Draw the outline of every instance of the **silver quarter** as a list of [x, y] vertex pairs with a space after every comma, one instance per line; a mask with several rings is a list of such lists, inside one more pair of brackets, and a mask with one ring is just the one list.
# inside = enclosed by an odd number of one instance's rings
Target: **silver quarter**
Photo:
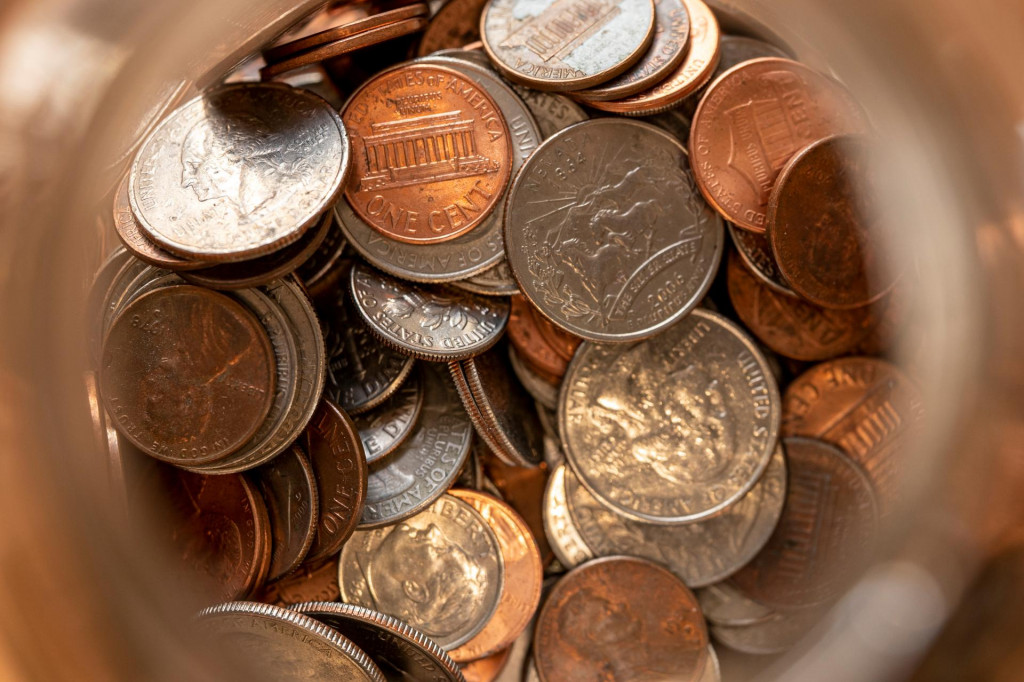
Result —
[[557, 559], [567, 570], [594, 558], [593, 554], [582, 538], [574, 524], [568, 508], [565, 483], [566, 465], [562, 463], [554, 467], [547, 483], [544, 496], [543, 516], [544, 528], [550, 546]]
[[382, 404], [369, 411], [353, 416], [364, 450], [367, 463], [372, 463], [385, 457], [391, 453], [409, 437], [417, 423], [423, 406], [423, 390], [418, 375], [414, 372], [402, 385], [399, 389]]

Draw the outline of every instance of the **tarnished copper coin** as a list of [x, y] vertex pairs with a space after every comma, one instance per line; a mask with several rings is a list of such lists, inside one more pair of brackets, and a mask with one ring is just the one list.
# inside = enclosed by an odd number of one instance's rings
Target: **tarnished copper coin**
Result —
[[549, 564], [553, 556], [545, 534], [542, 512], [545, 489], [550, 475], [549, 465], [543, 463], [535, 467], [510, 466], [499, 459], [482, 444], [478, 442], [474, 452], [478, 453], [485, 474], [494, 484], [501, 494], [501, 499], [510, 505], [524, 519], [539, 547], [543, 566]]
[[799, 151], [810, 144], [828, 136], [865, 131], [868, 125], [863, 111], [842, 85], [794, 61], [777, 58], [762, 58], [744, 62], [723, 74], [709, 88], [694, 114], [689, 144], [690, 158], [698, 185], [706, 198], [726, 219], [743, 228], [763, 233], [767, 227], [767, 212], [770, 193], [783, 166]]
[[789, 484], [781, 519], [769, 542], [751, 562], [731, 578], [732, 583], [757, 601], [776, 609], [798, 609], [825, 603], [838, 596], [870, 561], [877, 531], [878, 513], [874, 488], [863, 470], [837, 448], [823, 441], [805, 438], [789, 437], [784, 440], [789, 470]]
[[120, 432], [147, 454], [172, 463], [194, 465], [213, 462], [231, 454], [253, 435], [269, 411], [274, 392], [275, 361], [268, 334], [250, 310], [225, 295], [197, 287], [184, 285], [165, 287], [140, 296], [127, 306], [112, 324], [104, 341], [100, 377], [101, 395]]
[[359, 522], [367, 492], [367, 467], [357, 429], [346, 413], [328, 400], [322, 400], [305, 433], [305, 445], [316, 475], [320, 505], [320, 512], [316, 536], [307, 558], [309, 563], [316, 563], [339, 551], [344, 542], [351, 536]]
[[272, 540], [272, 553], [268, 580], [275, 580], [294, 570], [302, 562], [312, 545], [317, 529], [319, 510], [317, 483], [311, 463], [300, 447], [296, 445], [253, 472], [253, 478], [264, 498], [269, 516]]
[[542, 682], [591, 682], [595, 680], [662, 679], [697, 682], [707, 662], [708, 633], [696, 599], [682, 581], [662, 566], [646, 560], [628, 557], [609, 557], [591, 561], [571, 571], [556, 584], [539, 615], [534, 640], [534, 658]]
[[508, 327], [508, 338], [522, 359], [526, 361], [536, 370], [544, 375], [559, 379], [563, 376], [581, 339], [558, 328], [548, 320], [521, 294], [511, 298], [511, 309]]
[[439, 50], [461, 48], [470, 43], [480, 40], [480, 17], [487, 0], [450, 0], [440, 7], [430, 20], [421, 37], [417, 50], [417, 56], [426, 56]]
[[543, 579], [543, 569], [539, 549], [528, 525], [509, 505], [484, 493], [468, 490], [452, 489], [449, 494], [466, 502], [479, 512], [495, 534], [504, 565], [505, 579], [497, 608], [482, 630], [466, 643], [450, 652], [453, 660], [463, 662], [483, 658], [509, 648], [531, 621], [539, 603]]
[[357, 215], [384, 235], [403, 242], [428, 244], [452, 239], [475, 228], [492, 212], [506, 188], [511, 171], [512, 146], [508, 128], [496, 102], [479, 84], [456, 71], [442, 66], [409, 64], [380, 73], [353, 94], [341, 114], [353, 140], [354, 171], [344, 193]]
[[286, 606], [300, 602], [317, 601], [336, 601], [340, 599], [340, 589], [338, 585], [338, 559], [335, 557], [315, 568], [304, 565], [294, 572], [281, 579], [267, 585], [255, 595], [254, 600], [281, 606]]
[[195, 260], [178, 256], [167, 251], [152, 241], [141, 231], [131, 208], [128, 194], [129, 176], [126, 174], [115, 190], [113, 212], [113, 222], [118, 236], [125, 247], [136, 257], [154, 266], [178, 271], [195, 269], [205, 267], [207, 264], [200, 260]]
[[737, 315], [761, 342], [771, 350], [790, 358], [807, 361], [823, 360], [850, 352], [869, 335], [879, 322], [875, 312], [869, 307], [846, 310], [826, 309], [793, 296], [782, 294], [769, 287], [750, 272], [734, 252], [727, 261], [727, 283], [729, 295]]
[[384, 458], [404, 442], [412, 433], [417, 423], [422, 410], [424, 393], [418, 372], [414, 372], [398, 391], [390, 397], [382, 404], [371, 410], [353, 417], [362, 442], [366, 460], [368, 464]]

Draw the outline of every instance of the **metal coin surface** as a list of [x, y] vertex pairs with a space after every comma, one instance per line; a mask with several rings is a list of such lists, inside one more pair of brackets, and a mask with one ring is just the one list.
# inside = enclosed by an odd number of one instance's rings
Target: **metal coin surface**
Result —
[[523, 360], [543, 375], [559, 380], [563, 377], [574, 354], [581, 341], [578, 337], [563, 331], [549, 321], [522, 295], [511, 297], [511, 308], [508, 326], [508, 336], [511, 343]]
[[733, 650], [754, 655], [770, 655], [786, 652], [799, 642], [801, 638], [809, 632], [821, 616], [820, 611], [813, 610], [790, 612], [783, 614], [773, 614], [766, 619], [754, 624], [743, 626], [729, 626], [714, 624], [710, 625], [710, 633], [715, 640]]
[[178, 286], [150, 292], [126, 307], [111, 326], [104, 341], [100, 376], [101, 394], [108, 412], [127, 439], [151, 456], [176, 464], [201, 464], [216, 461], [232, 453], [254, 434], [269, 411], [274, 392], [274, 357], [268, 334], [252, 313], [237, 302], [221, 294], [192, 286]]
[[386, 236], [407, 243], [427, 244], [450, 240], [479, 226], [499, 202], [511, 174], [512, 142], [506, 121], [492, 97], [477, 82], [452, 69], [437, 65], [407, 64], [379, 73], [353, 94], [341, 114], [353, 138], [354, 172], [344, 194], [359, 217]]
[[511, 506], [484, 493], [474, 491], [453, 489], [449, 494], [467, 503], [480, 513], [496, 536], [504, 567], [504, 584], [496, 610], [480, 632], [463, 645], [450, 651], [453, 660], [464, 662], [484, 658], [509, 648], [530, 623], [540, 601], [543, 578], [543, 570], [540, 551], [529, 527]]
[[508, 302], [500, 298], [480, 296], [449, 287], [425, 287], [399, 281], [362, 264], [356, 264], [352, 269], [350, 279], [351, 292], [358, 311], [371, 330], [381, 341], [410, 356], [433, 361], [450, 361], [463, 359], [483, 352], [495, 344], [507, 325], [509, 313]]
[[825, 603], [839, 596], [870, 558], [878, 523], [876, 498], [871, 482], [861, 469], [839, 449], [823, 441], [805, 438], [791, 437], [784, 440], [790, 474], [785, 506], [779, 523], [768, 543], [757, 556], [730, 579], [736, 586], [752, 598], [774, 609], [798, 609]]
[[771, 244], [766, 234], [738, 228], [731, 223], [726, 223], [732, 241], [748, 270], [762, 283], [778, 293], [793, 297], [799, 297], [790, 287], [780, 272], [771, 248]]
[[314, 602], [295, 604], [292, 609], [317, 620], [335, 629], [365, 651], [380, 667], [386, 679], [391, 682], [465, 682], [458, 665], [432, 640], [421, 632], [394, 617], [357, 605], [333, 602]]
[[433, 16], [424, 31], [417, 49], [417, 56], [426, 56], [439, 50], [461, 48], [480, 39], [480, 17], [487, 0], [449, 0]]
[[727, 35], [722, 35], [720, 39], [720, 60], [714, 75], [715, 78], [738, 64], [755, 59], [768, 57], [785, 58], [792, 57], [786, 51], [769, 43], [745, 36]]
[[322, 400], [305, 433], [305, 445], [316, 474], [320, 511], [315, 539], [307, 558], [310, 563], [316, 563], [338, 552], [357, 527], [367, 495], [368, 472], [359, 435], [355, 425], [345, 412], [328, 400]]
[[511, 647], [484, 658], [468, 662], [461, 665], [461, 669], [467, 682], [494, 682], [506, 667], [511, 654]]
[[560, 563], [567, 568], [572, 568], [593, 558], [593, 553], [584, 541], [573, 521], [568, 506], [565, 481], [567, 472], [565, 463], [559, 463], [553, 469], [548, 481], [544, 496], [543, 517], [545, 532], [553, 552]]
[[366, 460], [368, 464], [378, 461], [391, 453], [411, 435], [418, 421], [423, 405], [423, 391], [418, 373], [414, 373], [408, 380], [403, 383], [402, 387], [382, 404], [372, 410], [353, 417], [362, 442]]
[[294, 446], [253, 472], [253, 478], [265, 501], [269, 515], [272, 541], [272, 551], [268, 580], [276, 580], [297, 568], [307, 554], [316, 535], [319, 510], [317, 483], [312, 465], [306, 455], [299, 446]]
[[184, 258], [174, 255], [152, 242], [140, 229], [130, 205], [128, 189], [130, 177], [126, 174], [115, 191], [113, 213], [113, 222], [119, 238], [126, 248], [136, 257], [154, 266], [175, 270], [186, 270], [200, 268], [208, 265], [201, 261]]
[[720, 218], [702, 201], [692, 179], [684, 147], [667, 133], [646, 123], [606, 118], [581, 123], [554, 134], [535, 151], [515, 180], [509, 194], [505, 222], [505, 241], [511, 267], [523, 293], [548, 318], [571, 334], [595, 341], [620, 342], [648, 337], [665, 329], [693, 309], [710, 285], [722, 253], [725, 235]]
[[370, 468], [367, 498], [359, 528], [372, 528], [396, 523], [415, 514], [429, 505], [443, 493], [457, 476], [468, 456], [472, 440], [473, 426], [444, 367], [433, 364], [423, 364], [420, 369], [424, 395], [421, 415], [413, 433], [393, 453]]
[[542, 139], [546, 139], [555, 133], [569, 126], [589, 119], [588, 114], [578, 105], [566, 96], [555, 93], [543, 92], [513, 83], [513, 89], [525, 103], [537, 122], [542, 135]]
[[825, 138], [797, 153], [781, 171], [771, 194], [768, 207], [768, 234], [779, 269], [791, 288], [807, 300], [824, 307], [845, 309], [862, 307], [879, 299], [895, 285], [897, 274], [883, 262], [877, 235], [871, 233], [878, 229], [872, 211], [870, 195], [872, 191], [868, 170], [869, 160], [868, 141], [855, 135]]
[[487, 477], [501, 494], [501, 499], [512, 507], [526, 523], [540, 551], [542, 564], [547, 565], [553, 557], [545, 535], [542, 512], [544, 495], [550, 473], [548, 465], [544, 464], [534, 467], [511, 466], [503, 462], [478, 441], [474, 450], [478, 453]]
[[680, 141], [685, 145], [689, 137], [689, 133], [691, 122], [689, 118], [682, 112], [677, 109], [672, 109], [667, 111], [644, 117], [641, 119], [659, 127], [667, 132]]
[[744, 62], [723, 74], [710, 87], [698, 106], [693, 118], [689, 148], [697, 183], [705, 197], [726, 219], [745, 229], [761, 232], [766, 231], [768, 203], [771, 190], [783, 166], [802, 148], [827, 136], [864, 131], [868, 125], [862, 110], [842, 85], [798, 63], [787, 59], [763, 58]]
[[586, 0], [579, 4], [568, 0], [492, 0], [485, 6], [481, 20], [481, 34], [484, 49], [500, 71], [510, 79], [540, 90], [551, 91], [581, 90], [609, 80], [627, 70], [644, 55], [653, 38], [655, 17], [653, 0]]
[[761, 351], [736, 325], [719, 314], [698, 308], [677, 324], [650, 340], [628, 345], [581, 344], [563, 382], [559, 407], [559, 427], [567, 460], [584, 485], [600, 500], [625, 517], [656, 523], [689, 523], [709, 518], [742, 498], [757, 483], [775, 451], [782, 405], [776, 382]]
[[506, 259], [502, 259], [494, 266], [468, 279], [452, 282], [453, 286], [481, 295], [496, 296], [513, 296], [519, 293], [518, 285], [512, 275], [511, 270]]
[[553, 411], [557, 409], [559, 381], [555, 382], [553, 377], [542, 375], [533, 367], [527, 364], [517, 352], [514, 345], [510, 344], [508, 350], [511, 367], [519, 381], [534, 400], [545, 408]]
[[769, 608], [751, 599], [729, 582], [727, 581], [696, 590], [696, 594], [705, 618], [713, 625], [734, 626], [744, 626], [763, 621], [773, 616], [775, 612]]
[[196, 618], [196, 626], [205, 638], [212, 639], [215, 646], [233, 654], [234, 661], [257, 678], [262, 677], [287, 682], [302, 680], [342, 680], [354, 682], [385, 682], [385, 678], [378, 667], [361, 649], [332, 629], [311, 618], [277, 606], [247, 602], [230, 602], [202, 610]]
[[297, 276], [303, 284], [313, 299], [317, 299], [325, 294], [333, 284], [328, 284], [331, 274], [340, 267], [346, 253], [348, 243], [336, 217], [335, 213], [332, 209], [329, 213], [331, 223], [330, 228], [324, 240], [315, 252], [302, 264], [295, 271]]
[[298, 239], [338, 197], [349, 166], [349, 141], [341, 118], [324, 100], [305, 91], [281, 85], [248, 83], [219, 87], [175, 110], [157, 127], [141, 147], [132, 165], [129, 192], [131, 208], [145, 234], [168, 251], [187, 257], [208, 261], [242, 260], [266, 253]]
[[781, 444], [777, 448], [765, 473], [749, 493], [714, 517], [698, 523], [669, 525], [651, 524], [629, 520], [608, 509], [590, 494], [570, 469], [566, 474], [566, 492], [570, 514], [584, 541], [596, 556], [628, 555], [649, 559], [667, 566], [691, 588], [703, 587], [717, 582], [736, 572], [755, 556], [769, 539], [780, 517], [785, 497], [786, 475], [785, 458]]
[[848, 310], [837, 310], [824, 308], [790, 295], [783, 294], [765, 284], [746, 267], [735, 254], [730, 254], [727, 265], [727, 284], [729, 296], [738, 317], [766, 347], [782, 355], [802, 361], [818, 361], [851, 352], [877, 327], [878, 318], [874, 311], [867, 307]]
[[287, 576], [264, 587], [255, 597], [256, 601], [282, 606], [311, 601], [336, 601], [340, 599], [340, 589], [338, 585], [338, 558], [335, 557], [315, 568], [311, 568], [306, 564]]
[[534, 642], [534, 658], [542, 682], [588, 682], [601, 679], [668, 679], [693, 682], [698, 681], [707, 661], [708, 634], [696, 598], [677, 577], [663, 567], [646, 560], [629, 557], [608, 557], [594, 560], [572, 570], [555, 585], [538, 618]]
[[494, 532], [480, 514], [469, 504], [444, 493], [425, 510], [395, 525], [356, 533], [342, 550], [339, 577], [343, 600], [391, 615], [420, 630], [448, 652], [468, 641], [480, 631], [495, 612], [505, 582], [502, 556]]
[[708, 646], [708, 659], [703, 672], [698, 682], [721, 682], [722, 676], [719, 660], [713, 647], [710, 643]]

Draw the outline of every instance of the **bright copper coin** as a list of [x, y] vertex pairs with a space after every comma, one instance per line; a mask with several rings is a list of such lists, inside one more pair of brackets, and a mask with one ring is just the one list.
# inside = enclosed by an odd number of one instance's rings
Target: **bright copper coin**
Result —
[[510, 341], [522, 359], [543, 376], [548, 376], [559, 379], [564, 375], [571, 359], [582, 339], [560, 329], [544, 317], [522, 294], [511, 297], [511, 312], [507, 330]]
[[453, 489], [449, 493], [464, 501], [477, 510], [495, 533], [504, 565], [505, 581], [497, 608], [482, 630], [467, 642], [450, 652], [452, 660], [463, 662], [482, 658], [509, 648], [531, 621], [539, 603], [544, 576], [539, 548], [528, 525], [509, 505], [484, 493], [468, 490]]
[[511, 652], [511, 647], [484, 658], [461, 664], [461, 671], [466, 682], [493, 682], [501, 674], [508, 662]]
[[315, 569], [307, 565], [303, 565], [296, 571], [282, 579], [267, 585], [255, 595], [254, 599], [261, 602], [282, 606], [311, 601], [338, 601], [340, 597], [340, 590], [338, 582], [338, 558], [335, 557]]
[[571, 571], [555, 585], [538, 618], [534, 641], [534, 656], [542, 682], [591, 682], [595, 680], [660, 679], [697, 682], [707, 661], [708, 634], [696, 598], [680, 579], [663, 567], [650, 561], [629, 557], [608, 557], [591, 561]]
[[433, 16], [422, 34], [416, 54], [421, 57], [443, 49], [461, 48], [480, 39], [480, 17], [487, 0], [449, 0]]
[[201, 268], [207, 266], [203, 261], [184, 258], [170, 253], [150, 240], [141, 230], [131, 209], [129, 197], [129, 177], [126, 173], [115, 192], [113, 210], [113, 221], [118, 237], [124, 245], [133, 255], [151, 265], [177, 271]]
[[792, 289], [805, 298], [821, 306], [842, 309], [862, 307], [877, 300], [894, 286], [897, 274], [883, 260], [879, 243], [871, 203], [872, 186], [868, 172], [868, 141], [860, 136], [836, 136], [820, 141], [796, 154], [782, 170], [771, 193], [768, 210], [769, 238], [779, 269]]
[[769, 195], [783, 166], [799, 151], [811, 143], [832, 135], [865, 131], [868, 124], [861, 108], [842, 85], [794, 61], [778, 58], [762, 58], [744, 62], [723, 74], [711, 85], [694, 114], [689, 143], [690, 158], [697, 183], [708, 202], [728, 220], [740, 227], [758, 232], [766, 231]]
[[320, 404], [305, 432], [306, 450], [313, 464], [318, 486], [320, 513], [316, 536], [306, 561], [313, 564], [337, 553], [354, 531], [359, 522], [367, 492], [368, 471], [360, 438], [356, 427], [346, 413], [326, 398]]
[[898, 497], [903, 470], [902, 449], [921, 424], [923, 413], [922, 397], [916, 385], [897, 367], [881, 359], [866, 357], [847, 357], [816, 365], [795, 379], [783, 395], [783, 419], [781, 431], [784, 436], [803, 436], [820, 439], [838, 447], [867, 471], [879, 495], [883, 510]]
[[268, 580], [275, 580], [287, 574], [299, 566], [311, 547], [316, 533], [319, 514], [317, 483], [311, 463], [300, 447], [296, 445], [252, 472], [252, 476], [266, 503], [270, 521], [272, 541], [272, 553]]
[[775, 609], [799, 609], [826, 603], [839, 596], [866, 565], [873, 549], [878, 522], [876, 498], [872, 484], [863, 470], [837, 448], [820, 440], [793, 437], [784, 439], [789, 475], [786, 499], [778, 526], [766, 545], [754, 559], [729, 580], [753, 599]]
[[146, 453], [168, 462], [194, 466], [222, 459], [244, 444], [256, 431], [268, 413], [274, 393], [275, 360], [267, 332], [250, 310], [223, 294], [193, 286], [183, 285], [162, 288], [140, 296], [129, 304], [113, 322], [104, 341], [100, 377], [101, 395], [120, 432]]
[[384, 235], [403, 242], [427, 244], [450, 240], [475, 228], [492, 212], [505, 191], [511, 172], [512, 145], [507, 124], [496, 103], [482, 87], [453, 69], [436, 65], [403, 65], [378, 74], [353, 94], [341, 114], [353, 141], [354, 171], [344, 192], [357, 216]]
[[795, 297], [779, 293], [754, 276], [741, 261], [737, 253], [731, 253], [727, 265], [727, 283], [729, 295], [738, 317], [766, 347], [786, 357], [806, 361], [818, 361], [849, 353], [871, 333], [878, 323], [878, 318], [870, 307], [847, 310], [838, 310], [823, 308]]

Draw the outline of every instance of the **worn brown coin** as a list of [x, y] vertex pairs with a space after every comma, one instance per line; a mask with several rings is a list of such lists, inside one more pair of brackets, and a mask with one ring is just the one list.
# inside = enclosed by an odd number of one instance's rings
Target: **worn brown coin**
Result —
[[307, 557], [308, 562], [315, 563], [335, 554], [354, 531], [359, 522], [367, 492], [367, 467], [357, 429], [348, 415], [336, 405], [325, 399], [320, 404], [305, 433], [305, 445], [316, 475], [320, 508], [316, 537]]
[[422, 681], [427, 682], [465, 682], [458, 665], [433, 640], [409, 625], [393, 617], [358, 605], [320, 601], [295, 604], [293, 610], [313, 618], [333, 628], [352, 641], [378, 663], [386, 679], [390, 682]]
[[461, 48], [470, 43], [480, 40], [480, 17], [487, 0], [449, 0], [434, 15], [423, 32], [417, 50], [417, 56], [426, 56], [439, 50]]
[[130, 177], [126, 174], [115, 190], [113, 212], [113, 224], [122, 243], [135, 257], [157, 267], [180, 271], [201, 268], [207, 266], [204, 262], [174, 255], [154, 243], [141, 231], [130, 205], [128, 189]]
[[267, 333], [250, 311], [225, 295], [193, 286], [171, 286], [142, 295], [126, 307], [108, 330], [103, 346], [100, 385], [105, 406], [124, 435], [147, 454], [169, 462], [190, 465], [213, 462], [228, 456], [254, 434], [269, 411], [274, 392], [274, 356]]
[[423, 391], [418, 373], [414, 372], [398, 391], [383, 403], [370, 411], [353, 417], [362, 442], [366, 460], [369, 464], [386, 457], [405, 441], [412, 433], [418, 421], [423, 405]]
[[559, 379], [563, 376], [581, 339], [560, 329], [549, 321], [522, 295], [511, 297], [511, 308], [508, 326], [508, 338], [523, 360], [527, 361], [534, 369], [544, 375]]
[[317, 483], [312, 465], [303, 450], [296, 445], [253, 472], [253, 478], [265, 501], [269, 515], [272, 540], [272, 552], [268, 580], [277, 580], [297, 568], [307, 554], [313, 543], [319, 518], [319, 507]]
[[749, 564], [731, 578], [732, 582], [750, 597], [772, 608], [783, 610], [796, 609], [819, 605], [838, 597], [870, 560], [878, 524], [876, 497], [871, 482], [863, 471], [839, 449], [823, 441], [789, 436], [784, 440], [789, 470], [789, 484], [782, 516], [775, 531], [765, 547]]
[[760, 282], [777, 292], [792, 297], [799, 297], [789, 286], [779, 269], [772, 251], [770, 242], [766, 234], [738, 228], [731, 223], [726, 223], [733, 243], [747, 268]]
[[338, 561], [336, 557], [315, 568], [306, 565], [300, 566], [298, 570], [281, 579], [267, 585], [254, 596], [255, 601], [283, 606], [288, 606], [295, 603], [313, 601], [336, 601], [340, 599], [340, 589], [338, 585]]
[[762, 343], [773, 351], [790, 358], [807, 361], [823, 360], [850, 352], [869, 335], [879, 322], [875, 311], [868, 307], [848, 310], [826, 309], [793, 296], [780, 293], [756, 278], [735, 253], [730, 255], [727, 266], [727, 283], [729, 295], [737, 315]]
[[696, 598], [677, 577], [663, 567], [647, 560], [628, 557], [609, 557], [594, 560], [571, 571], [556, 584], [539, 615], [534, 640], [534, 657], [542, 682], [590, 682], [597, 679], [668, 679], [697, 682], [707, 661], [708, 634]]
[[654, 5], [652, 0], [598, 0], [575, 4], [570, 0], [543, 0], [531, 3], [524, 0], [493, 0], [485, 7], [481, 20], [481, 34], [484, 49], [500, 71], [510, 79], [540, 90], [555, 91], [581, 90], [607, 81], [624, 72], [641, 59], [651, 43], [654, 33]]
[[725, 218], [742, 228], [762, 232], [766, 231], [769, 195], [781, 169], [802, 148], [827, 136], [864, 131], [868, 125], [863, 111], [842, 85], [794, 61], [776, 58], [762, 58], [744, 62], [723, 74], [709, 88], [694, 114], [689, 145], [690, 155], [697, 183], [705, 197]]
[[504, 191], [511, 173], [512, 144], [508, 127], [494, 99], [477, 82], [446, 66], [412, 64], [396, 67], [375, 76], [352, 95], [342, 113], [353, 139], [354, 171], [345, 195], [357, 215], [387, 237], [408, 243], [429, 244], [452, 239], [475, 228], [494, 210]]
[[568, 506], [565, 481], [568, 467], [563, 463], [558, 463], [553, 469], [546, 486], [543, 505], [543, 517], [545, 534], [558, 561], [567, 568], [572, 568], [593, 558], [593, 553], [584, 541], [570, 514]]
[[511, 653], [511, 646], [490, 656], [465, 663], [460, 666], [466, 682], [494, 682], [507, 666]]

